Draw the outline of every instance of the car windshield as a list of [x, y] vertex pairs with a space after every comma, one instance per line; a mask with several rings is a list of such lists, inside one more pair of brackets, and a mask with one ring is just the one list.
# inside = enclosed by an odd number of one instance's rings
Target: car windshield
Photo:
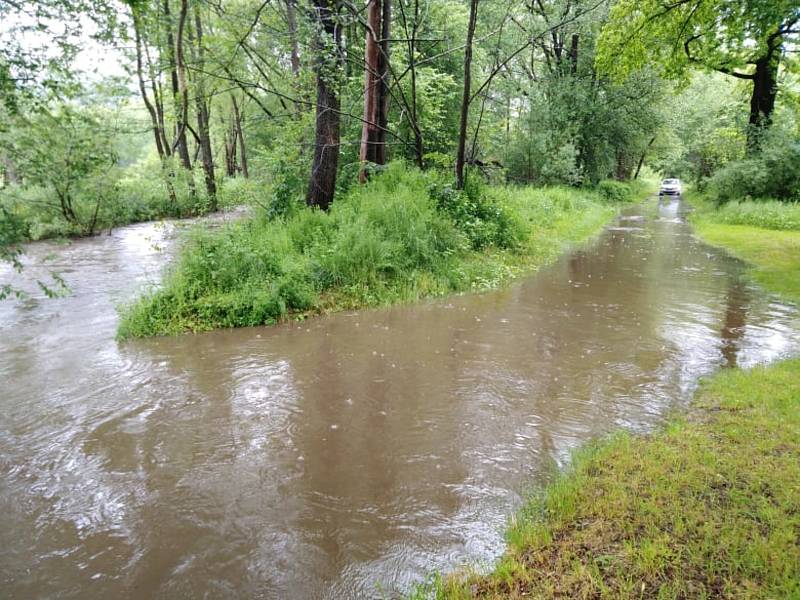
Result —
[[661, 183], [664, 185], [673, 185], [678, 183], [678, 180], [676, 179], [666, 179]]

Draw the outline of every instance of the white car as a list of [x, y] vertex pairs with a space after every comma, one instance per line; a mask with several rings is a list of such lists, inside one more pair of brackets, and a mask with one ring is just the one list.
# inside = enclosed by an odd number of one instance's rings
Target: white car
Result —
[[661, 184], [659, 194], [660, 196], [667, 195], [682, 195], [682, 187], [679, 179], [670, 178], [668, 179], [664, 179]]

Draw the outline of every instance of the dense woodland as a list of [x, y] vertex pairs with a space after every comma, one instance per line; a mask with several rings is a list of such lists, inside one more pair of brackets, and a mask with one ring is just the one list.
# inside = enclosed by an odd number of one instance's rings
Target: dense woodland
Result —
[[[250, 187], [266, 204], [287, 203], [302, 195], [308, 204], [326, 209], [341, 190], [367, 178], [389, 160], [404, 159], [421, 167], [453, 168], [455, 186], [463, 187], [467, 170], [488, 178], [529, 183], [595, 184], [606, 177], [624, 180], [637, 176], [644, 162], [667, 174], [702, 182], [733, 161], [753, 158], [760, 152], [787, 152], [786, 163], [796, 159], [798, 93], [795, 70], [798, 9], [792, 1], [583, 2], [574, 0], [546, 2], [379, 0], [356, 4], [339, 0], [238, 2], [171, 0], [119, 2], [51, 0], [32, 3], [0, 2], [5, 28], [1, 61], [3, 109], [1, 150], [5, 208], [16, 201], [53, 205], [62, 220], [91, 233], [105, 213], [157, 204], [156, 212], [179, 214], [218, 207], [223, 188], [230, 179], [256, 177], [266, 185]], [[121, 50], [128, 76], [92, 83], [71, 62], [89, 37]], [[762, 143], [772, 122], [780, 131]], [[765, 195], [781, 195], [785, 189], [763, 189]]]
[[[268, 219], [280, 219], [306, 205], [327, 211], [339, 198], [381, 174], [391, 160], [437, 174], [439, 186], [455, 205], [476, 200], [469, 185], [563, 185], [582, 188], [639, 178], [645, 172], [683, 178], [721, 202], [746, 197], [796, 200], [800, 181], [800, 86], [798, 79], [799, 10], [794, 0], [529, 0], [373, 0], [355, 3], [344, 0], [128, 0], [47, 0], [32, 2], [0, 0], [2, 48], [0, 52], [0, 233], [6, 259], [14, 242], [50, 236], [88, 234], [119, 224], [168, 216], [197, 215], [228, 205], [250, 203]], [[92, 74], [92, 48], [111, 47], [122, 62], [116, 75], [102, 78]]]

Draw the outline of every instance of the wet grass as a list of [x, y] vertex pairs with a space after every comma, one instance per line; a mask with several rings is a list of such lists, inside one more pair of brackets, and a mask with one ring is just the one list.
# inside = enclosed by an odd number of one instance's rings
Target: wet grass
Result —
[[696, 233], [708, 244], [723, 248], [733, 255], [752, 265], [749, 273], [757, 283], [791, 301], [800, 304], [800, 205], [793, 203], [746, 201], [732, 203], [718, 208], [698, 197], [693, 197], [692, 202], [698, 208], [691, 221]]
[[[541, 188], [478, 187], [462, 195], [447, 186], [441, 173], [421, 172], [396, 163], [368, 184], [338, 198], [328, 214], [302, 207], [279, 219], [260, 218], [230, 225], [217, 232], [197, 231], [191, 237], [162, 285], [123, 310], [118, 332], [120, 339], [231, 327], [261, 325], [331, 311], [404, 302], [456, 292], [490, 290], [557, 257], [568, 244], [583, 240], [598, 232], [618, 210], [620, 200], [606, 198], [601, 191], [557, 187]], [[645, 197], [644, 185], [627, 187], [629, 199]]]
[[704, 384], [698, 393], [693, 414], [648, 438], [622, 434], [578, 453], [569, 469], [539, 496], [531, 499], [507, 531], [508, 551], [490, 575], [443, 578], [416, 593], [417, 597], [458, 598], [800, 598], [800, 360], [745, 371], [726, 370]]

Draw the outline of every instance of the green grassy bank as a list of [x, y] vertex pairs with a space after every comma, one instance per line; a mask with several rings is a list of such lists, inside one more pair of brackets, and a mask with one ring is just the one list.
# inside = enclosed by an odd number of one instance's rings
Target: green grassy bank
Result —
[[568, 244], [594, 235], [615, 214], [620, 203], [645, 196], [646, 184], [626, 185], [606, 181], [595, 190], [556, 187], [535, 189], [474, 185], [459, 193], [447, 184], [450, 174], [422, 172], [396, 162], [365, 186], [357, 186], [339, 197], [328, 213], [289, 205], [282, 215], [262, 216], [212, 232], [197, 230], [191, 237], [162, 285], [123, 310], [118, 336], [124, 338], [274, 323], [287, 318], [349, 308], [390, 304], [461, 291], [491, 289], [558, 256]]
[[747, 371], [727, 370], [706, 383], [698, 394], [693, 415], [648, 438], [622, 434], [579, 453], [568, 470], [539, 497], [530, 501], [507, 532], [508, 550], [490, 576], [442, 579], [435, 584], [435, 595], [420, 589], [420, 597], [460, 598], [797, 598], [800, 591], [800, 413], [800, 360]]
[[[800, 358], [749, 370], [725, 370], [701, 385], [690, 413], [652, 436], [642, 437], [621, 433], [583, 449], [576, 455], [570, 468], [526, 504], [507, 530], [508, 551], [489, 575], [441, 577], [413, 594], [422, 598], [800, 598]], [[700, 237], [752, 263], [752, 278], [791, 301], [800, 302], [800, 259], [796, 224], [797, 206], [769, 204], [767, 217], [748, 202], [719, 209], [699, 201], [693, 220]]]
[[691, 199], [697, 210], [690, 219], [697, 233], [706, 243], [724, 248], [733, 255], [753, 265], [750, 274], [755, 281], [788, 300], [800, 303], [800, 203], [791, 203], [772, 201], [753, 201], [731, 202], [719, 208], [697, 196]]

